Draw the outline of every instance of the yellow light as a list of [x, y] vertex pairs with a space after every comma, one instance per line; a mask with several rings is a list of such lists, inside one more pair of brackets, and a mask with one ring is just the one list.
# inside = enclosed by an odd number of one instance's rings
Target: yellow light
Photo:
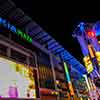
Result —
[[83, 59], [84, 63], [85, 63], [85, 67], [86, 67], [88, 73], [92, 72], [93, 70], [93, 68], [92, 61], [91, 61], [89, 56], [85, 56]]
[[58, 95], [58, 92], [55, 92], [56, 95]]
[[100, 52], [96, 52], [95, 54], [98, 62], [99, 67], [100, 65]]
[[88, 45], [88, 47], [91, 58], [94, 58], [95, 57], [92, 45]]
[[55, 92], [51, 92], [52, 96], [54, 93]]
[[59, 82], [60, 81], [56, 80], [56, 84], [59, 84]]
[[96, 57], [100, 57], [100, 52], [96, 52], [95, 55], [96, 53]]
[[97, 42], [100, 44], [100, 41]]

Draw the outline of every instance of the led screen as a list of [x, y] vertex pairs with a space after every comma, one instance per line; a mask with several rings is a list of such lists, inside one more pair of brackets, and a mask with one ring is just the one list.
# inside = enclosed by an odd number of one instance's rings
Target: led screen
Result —
[[93, 70], [93, 66], [91, 60], [89, 56], [85, 56], [83, 59], [84, 63], [85, 63], [85, 67], [86, 67], [88, 73], [91, 73]]
[[3, 98], [1, 97], [14, 98], [36, 98], [35, 80], [34, 79], [33, 75], [32, 68], [25, 65], [16, 63], [14, 62], [0, 57], [0, 97]]

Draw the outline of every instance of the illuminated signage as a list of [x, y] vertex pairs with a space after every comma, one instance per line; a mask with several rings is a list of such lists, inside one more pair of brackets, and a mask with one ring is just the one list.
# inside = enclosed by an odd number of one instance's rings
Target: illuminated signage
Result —
[[64, 63], [64, 65], [66, 76], [68, 82], [72, 81], [70, 79], [70, 78], [68, 70], [66, 63]]
[[1, 25], [6, 28], [10, 30], [14, 33], [15, 33], [20, 36], [20, 37], [24, 39], [30, 43], [32, 43], [32, 38], [27, 34], [23, 32], [19, 29], [18, 29], [14, 26], [12, 25], [6, 20], [0, 17], [0, 25]]
[[95, 54], [97, 59], [98, 64], [100, 67], [100, 52], [96, 52]]
[[32, 98], [36, 98], [36, 86], [37, 84], [35, 82], [35, 78], [37, 78], [33, 75], [32, 74], [32, 68], [22, 64], [19, 64], [15, 62], [0, 57], [0, 98], [23, 98], [27, 99]]
[[92, 46], [93, 45], [88, 45], [88, 47], [91, 58], [94, 58], [95, 56], [95, 52]]
[[74, 92], [73, 87], [71, 82], [70, 77], [68, 70], [67, 64], [64, 62], [64, 67], [66, 75], [67, 81], [68, 81], [68, 85], [70, 92], [71, 95], [74, 95]]
[[85, 66], [86, 68], [88, 73], [90, 73], [94, 70], [93, 69], [92, 61], [91, 61], [89, 56], [87, 56], [83, 58], [84, 64], [85, 62]]

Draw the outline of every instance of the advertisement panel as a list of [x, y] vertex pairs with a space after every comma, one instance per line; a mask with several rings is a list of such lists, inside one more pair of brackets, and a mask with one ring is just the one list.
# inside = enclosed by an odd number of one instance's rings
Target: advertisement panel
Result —
[[92, 62], [89, 56], [85, 56], [83, 59], [83, 60], [85, 64], [85, 68], [86, 67], [88, 73], [91, 73], [93, 71], [93, 67]]
[[26, 66], [28, 65], [20, 64], [19, 64], [15, 62], [8, 60], [4, 58], [0, 57], [0, 98], [27, 98], [25, 99], [30, 98], [34, 98], [35, 100], [36, 96], [36, 92], [35, 79], [33, 74], [34, 74], [32, 70], [33, 70], [32, 67]]

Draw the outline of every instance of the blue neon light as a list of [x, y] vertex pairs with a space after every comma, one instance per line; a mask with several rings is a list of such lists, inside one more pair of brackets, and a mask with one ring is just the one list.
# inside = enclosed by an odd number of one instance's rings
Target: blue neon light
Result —
[[56, 50], [56, 53], [58, 53], [64, 50], [64, 48], [63, 48]]
[[97, 37], [98, 36], [100, 35], [100, 21], [98, 22], [94, 25], [93, 29], [95, 32]]
[[96, 36], [100, 36], [100, 32], [96, 32]]
[[84, 29], [84, 23], [82, 22], [77, 26], [79, 26], [81, 31], [85, 30]]
[[51, 49], [52, 51], [56, 50], [60, 48], [59, 46], [56, 46]]
[[29, 35], [16, 28], [16, 27], [12, 25], [6, 20], [0, 17], [0, 25], [1, 25], [6, 28], [13, 32], [14, 33], [18, 35], [22, 38], [26, 40], [31, 43], [32, 43], [33, 40], [32, 39]]

